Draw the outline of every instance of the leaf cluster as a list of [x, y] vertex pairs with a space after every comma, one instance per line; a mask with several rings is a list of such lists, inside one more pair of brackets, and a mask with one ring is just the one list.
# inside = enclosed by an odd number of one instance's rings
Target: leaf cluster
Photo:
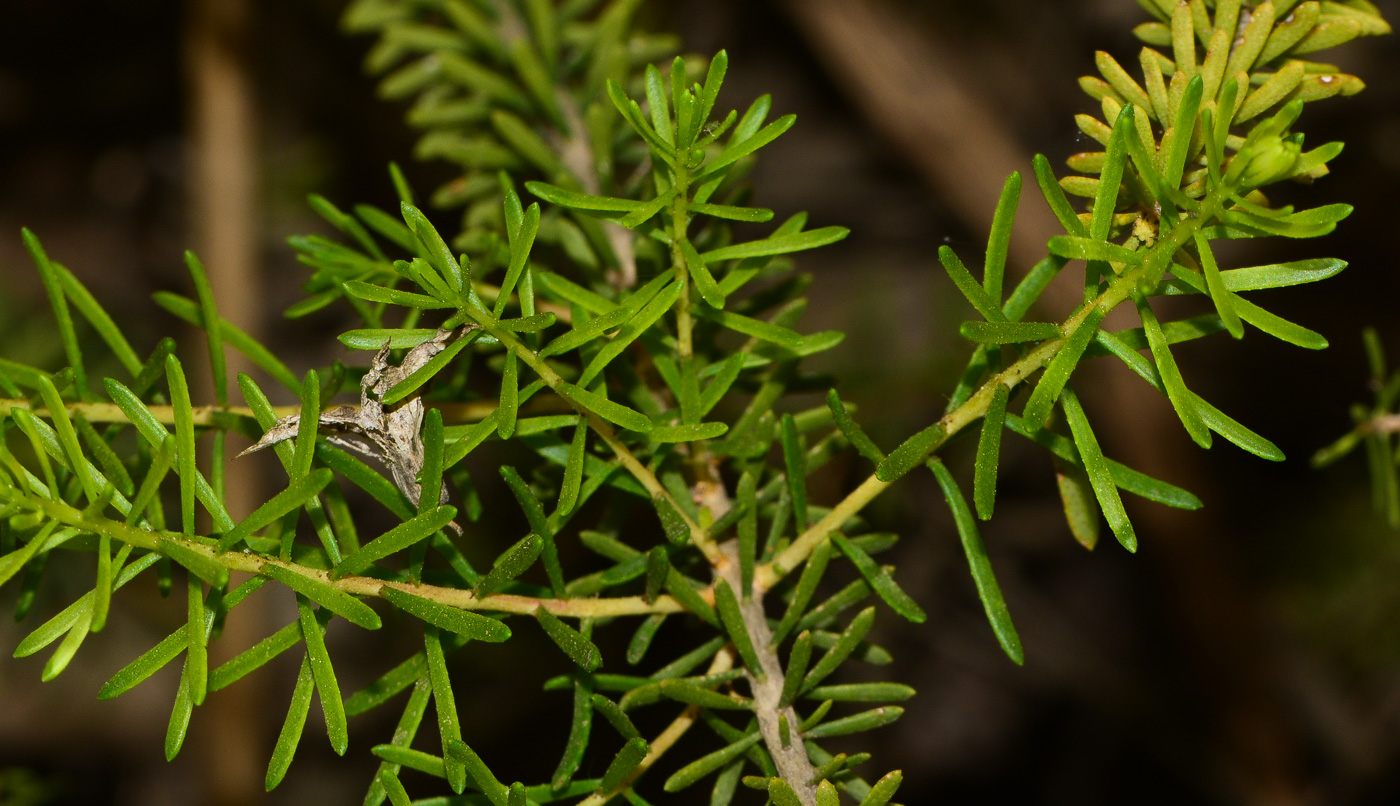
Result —
[[[1189, 390], [1171, 346], [1247, 326], [1295, 345], [1320, 349], [1326, 340], [1257, 306], [1245, 293], [1327, 279], [1346, 265], [1330, 258], [1221, 269], [1212, 244], [1222, 239], [1317, 236], [1330, 231], [1351, 208], [1274, 206], [1262, 189], [1322, 177], [1340, 144], [1305, 151], [1295, 125], [1306, 102], [1359, 89], [1359, 81], [1300, 56], [1386, 27], [1369, 3], [1143, 3], [1157, 20], [1138, 28], [1144, 47], [1140, 82], [1104, 53], [1083, 85], [1112, 124], [1081, 116], [1081, 127], [1105, 149], [1070, 159], [1082, 176], [1057, 179], [1044, 156], [1034, 160], [1035, 182], [1065, 230], [1018, 283], [1008, 283], [1007, 249], [1023, 181], [1007, 180], [978, 277], [946, 246], [939, 261], [978, 317], [961, 327], [974, 352], [942, 418], [887, 452], [867, 435], [826, 376], [803, 369], [802, 359], [839, 345], [842, 335], [801, 330], [810, 277], [795, 270], [793, 254], [840, 242], [848, 232], [796, 215], [776, 225], [746, 180], [757, 154], [793, 127], [767, 95], [733, 112], [720, 101], [729, 57], [672, 59], [675, 41], [634, 31], [635, 0], [358, 0], [346, 15], [347, 28], [379, 36], [368, 59], [386, 97], [414, 99], [409, 122], [424, 131], [416, 155], [455, 163], [463, 173], [422, 204], [395, 167], [398, 212], [310, 200], [340, 236], [291, 239], [311, 277], [289, 317], [344, 303], [362, 320], [339, 340], [365, 359], [295, 374], [273, 352], [221, 317], [198, 259], [187, 256], [194, 298], [162, 292], [156, 302], [204, 332], [216, 402], [196, 408], [175, 342], [165, 339], [143, 360], [95, 298], [26, 231], [25, 239], [53, 307], [68, 365], [55, 373], [0, 359], [0, 583], [19, 577], [18, 616], [27, 616], [53, 556], [95, 571], [93, 588], [20, 641], [20, 657], [54, 646], [42, 674], [50, 680], [106, 622], [116, 590], [144, 576], [166, 594], [184, 579], [186, 624], [112, 676], [99, 696], [119, 697], [179, 658], [182, 668], [164, 747], [178, 754], [195, 707], [287, 651], [303, 658], [265, 779], [270, 790], [286, 776], [317, 698], [333, 750], [348, 748], [350, 717], [390, 706], [401, 716], [368, 781], [367, 804], [412, 802], [399, 775], [407, 768], [442, 780], [456, 803], [642, 802], [651, 780], [666, 794], [712, 780], [711, 804], [726, 806], [748, 787], [777, 804], [890, 803], [903, 775], [866, 776], [867, 753], [831, 753], [827, 742], [894, 722], [914, 690], [900, 682], [842, 683], [846, 663], [888, 664], [891, 653], [869, 639], [878, 607], [920, 624], [927, 615], [878, 557], [898, 540], [862, 519], [861, 510], [895, 480], [925, 465], [943, 492], [995, 638], [1016, 664], [1025, 656], [977, 525], [994, 514], [1003, 432], [1009, 431], [1050, 451], [1072, 533], [1092, 549], [1103, 520], [1130, 551], [1137, 539], [1119, 491], [1187, 510], [1201, 505], [1192, 494], [1109, 459], [1071, 382], [1083, 359], [1112, 355], [1167, 397], [1193, 441], [1207, 448], [1215, 434], [1269, 460], [1279, 449]], [[500, 781], [482, 755], [450, 669], [525, 633], [556, 647], [561, 671], [544, 689], [568, 695], [571, 720], [557, 763], [534, 783]], [[363, 689], [344, 695], [323, 633], [335, 617], [367, 631], [406, 617], [423, 646]], [[286, 484], [238, 521], [225, 506], [226, 442], [233, 431], [276, 453]], [[297, 618], [213, 669], [207, 652], [230, 612], [263, 587], [295, 599]], [[472, 473], [498, 473], [511, 496], [490, 506], [522, 515], [529, 530], [473, 565], [461, 548], [487, 514]], [[1083, 303], [1059, 321], [1026, 321], [1049, 282], [1078, 260], [1085, 266]], [[871, 476], [830, 507], [814, 498], [807, 479], [852, 447]], [[241, 374], [229, 396], [226, 349], [240, 351], [298, 402], [278, 409], [256, 379]], [[940, 454], [979, 423], [971, 502]], [[97, 383], [87, 370], [80, 323], [126, 374]], [[716, 738], [700, 758], [662, 759], [683, 733], [700, 725]], [[361, 493], [396, 522], [372, 537], [348, 500]], [[483, 468], [477, 448], [508, 440], [529, 463]], [[1163, 321], [1153, 303], [1166, 295], [1199, 297], [1202, 313]], [[666, 658], [651, 649], [660, 630], [684, 630], [692, 649]], [[626, 658], [605, 658], [594, 636], [627, 627]], [[633, 720], [640, 708], [672, 715], [665, 732], [644, 737]], [[1141, 327], [1103, 330], [1107, 314], [1131, 302]], [[589, 754], [608, 760], [599, 778], [579, 778]], [[826, 392], [825, 404], [803, 409], [793, 395]], [[418, 736], [432, 705], [437, 740]], [[1090, 199], [1077, 214], [1065, 193]]]

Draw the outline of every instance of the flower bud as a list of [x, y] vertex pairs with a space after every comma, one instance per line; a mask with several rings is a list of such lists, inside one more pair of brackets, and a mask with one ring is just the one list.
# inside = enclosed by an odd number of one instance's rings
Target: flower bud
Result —
[[1301, 145], [1291, 138], [1285, 139], [1278, 135], [1271, 135], [1263, 138], [1252, 146], [1250, 158], [1241, 176], [1241, 183], [1247, 187], [1259, 187], [1282, 178], [1292, 171], [1301, 153]]

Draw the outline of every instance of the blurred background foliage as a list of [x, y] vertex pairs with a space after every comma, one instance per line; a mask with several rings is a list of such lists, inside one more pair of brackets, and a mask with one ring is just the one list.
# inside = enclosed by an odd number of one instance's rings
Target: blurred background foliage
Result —
[[[920, 689], [902, 722], [860, 740], [885, 769], [904, 768], [907, 804], [1017, 798], [1031, 803], [1380, 804], [1400, 801], [1400, 539], [1370, 509], [1364, 460], [1314, 472], [1305, 458], [1349, 427], [1348, 405], [1367, 396], [1361, 326], [1372, 323], [1392, 353], [1400, 351], [1399, 283], [1393, 255], [1400, 167], [1400, 41], [1390, 36], [1340, 50], [1341, 67], [1369, 82], [1364, 94], [1307, 110], [1311, 142], [1345, 139], [1348, 149], [1307, 197], [1310, 204], [1346, 201], [1358, 209], [1331, 237], [1276, 255], [1258, 247], [1222, 258], [1238, 265], [1334, 254], [1352, 266], [1330, 283], [1277, 292], [1276, 311], [1329, 337], [1332, 350], [1308, 354], [1255, 334], [1217, 357], [1217, 339], [1182, 345], [1178, 355], [1193, 388], [1280, 445], [1291, 460], [1274, 466], [1224, 446], [1206, 458], [1181, 430], [1166, 401], [1117, 366], [1087, 366], [1099, 391], [1094, 415], [1110, 455], [1199, 494], [1207, 508], [1184, 513], [1144, 504], [1133, 510], [1143, 548], [1132, 558], [1110, 542], [1088, 555], [1068, 536], [1046, 457], [1008, 439], [999, 511], [984, 533], [1027, 651], [1024, 669], [1006, 662], [986, 626], [934, 479], [917, 473], [867, 514], [905, 537], [894, 554], [902, 582], [931, 616], [923, 627], [884, 619], [878, 640], [899, 647], [889, 677]], [[342, 357], [335, 309], [291, 322], [280, 316], [307, 275], [283, 239], [326, 227], [303, 203], [313, 189], [340, 203], [395, 204], [384, 163], [398, 159], [417, 188], [437, 187], [449, 169], [415, 162], [403, 106], [383, 103], [360, 67], [368, 42], [338, 33], [341, 0], [91, 0], [77, 8], [40, 0], [8, 0], [0, 17], [0, 233], [0, 355], [40, 365], [61, 359], [39, 287], [17, 234], [24, 223], [122, 320], [138, 348], [182, 327], [149, 300], [155, 289], [187, 290], [181, 250], [200, 249], [229, 318], [269, 342], [296, 371]], [[890, 445], [940, 415], [966, 354], [957, 331], [965, 305], [935, 261], [938, 246], [979, 250], [1005, 175], [1042, 151], [1054, 162], [1098, 146], [1077, 132], [1072, 115], [1097, 107], [1075, 84], [1101, 48], [1130, 63], [1139, 47], [1130, 30], [1147, 17], [1130, 0], [982, 0], [712, 0], [646, 4], [651, 29], [679, 32], [688, 52], [732, 54], [725, 102], [737, 106], [766, 91], [801, 123], [759, 162], [760, 205], [852, 227], [849, 241], [800, 260], [816, 276], [807, 327], [848, 331], [847, 343], [821, 358], [876, 439]], [[256, 790], [280, 715], [259, 700], [285, 701], [292, 671], [265, 674], [210, 700], [217, 717], [195, 722], [190, 750], [170, 765], [159, 754], [172, 678], [110, 703], [94, 699], [105, 677], [174, 627], [152, 591], [135, 592], [81, 667], [45, 686], [32, 659], [0, 664], [0, 804], [333, 803], [357, 801], [369, 774], [369, 741], [357, 741], [344, 761], [311, 740], [286, 785], [268, 797]], [[562, 718], [530, 664], [545, 644], [511, 641], [482, 666], [452, 670], [466, 686], [490, 687], [472, 726], [487, 747], [532, 741], [525, 724]], [[353, 690], [395, 637], [391, 631], [350, 640], [331, 631], [332, 646]], [[1048, 209], [1028, 194], [1012, 253], [1013, 277], [1025, 271], [1051, 231]], [[812, 480], [829, 499], [859, 479], [852, 455]], [[390, 725], [351, 724], [362, 736], [382, 735]], [[949, 452], [952, 462], [971, 460], [971, 442]], [[23, 633], [4, 618], [0, 646]]]

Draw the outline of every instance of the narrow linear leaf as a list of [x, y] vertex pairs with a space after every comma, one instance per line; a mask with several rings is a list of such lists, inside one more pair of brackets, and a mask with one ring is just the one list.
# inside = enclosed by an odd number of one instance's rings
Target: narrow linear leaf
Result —
[[280, 784], [289, 768], [302, 734], [309, 713], [314, 684], [309, 654], [303, 660], [296, 682], [288, 711], [274, 748], [265, 777], [265, 789], [270, 792]]
[[766, 681], [766, 675], [747, 627], [736, 595], [727, 581], [721, 579], [716, 582], [714, 587], [717, 612], [724, 627], [744, 664], [758, 682]]
[[1071, 390], [1066, 389], [1061, 401], [1077, 448], [1105, 517], [1121, 544], [1130, 552], [1136, 552], [1137, 542], [1135, 532], [1123, 506], [1108, 465], [1081, 405]]
[[992, 517], [995, 502], [997, 477], [1000, 455], [1001, 436], [1004, 425], [1010, 390], [1003, 384], [998, 384], [985, 416], [977, 449], [974, 480], [974, 501], [979, 519], [988, 520]]
[[664, 791], [674, 793], [689, 787], [709, 774], [718, 770], [749, 750], [762, 739], [762, 733], [755, 731], [719, 750], [711, 753], [683, 767], [667, 779], [663, 787]]
[[312, 608], [309, 599], [298, 597], [298, 605], [303, 638], [307, 649], [307, 657], [321, 705], [330, 743], [337, 755], [344, 755], [348, 747], [348, 728], [341, 693], [324, 639], [322, 622]]
[[935, 424], [910, 437], [877, 465], [876, 476], [880, 481], [889, 482], [896, 480], [919, 466], [934, 447], [941, 442], [946, 435], [946, 430], [939, 424]]
[[975, 584], [992, 628], [1005, 653], [1018, 665], [1024, 664], [1024, 652], [995, 576], [975, 521], [960, 488], [951, 473], [941, 461], [936, 458], [927, 463], [942, 489], [954, 519]]
[[901, 589], [891, 576], [874, 561], [866, 552], [839, 533], [832, 533], [831, 540], [856, 567], [858, 571], [880, 598], [900, 615], [914, 623], [923, 623], [927, 618], [925, 613], [909, 595]]
[[490, 642], [502, 642], [510, 638], [511, 632], [506, 625], [495, 619], [435, 602], [387, 585], [380, 590], [381, 595], [393, 605], [422, 620], [439, 627], [469, 638]]
[[651, 420], [641, 413], [572, 384], [562, 383], [556, 391], [562, 396], [586, 410], [627, 430], [646, 433], [652, 430]]
[[310, 576], [306, 576], [279, 565], [269, 562], [263, 564], [259, 573], [282, 584], [331, 612], [341, 616], [350, 622], [369, 630], [379, 629], [382, 625], [381, 619], [370, 607], [352, 595], [337, 589], [328, 583]]
[[374, 563], [406, 549], [431, 536], [451, 523], [457, 514], [456, 508], [449, 505], [444, 505], [423, 512], [396, 526], [345, 557], [333, 570], [332, 576], [337, 579], [349, 575], [361, 573]]
[[541, 605], [534, 612], [535, 617], [551, 640], [578, 666], [588, 671], [594, 671], [602, 665], [601, 653], [596, 646], [580, 632], [570, 627]]
[[268, 526], [301, 507], [328, 485], [334, 476], [333, 470], [322, 468], [291, 482], [287, 488], [259, 507], [232, 530], [219, 538], [219, 551], [227, 551], [256, 532]]

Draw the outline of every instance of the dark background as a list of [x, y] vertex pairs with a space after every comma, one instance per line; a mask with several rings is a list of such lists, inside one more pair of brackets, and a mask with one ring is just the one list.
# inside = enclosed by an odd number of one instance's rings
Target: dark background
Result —
[[[1228, 266], [1332, 255], [1352, 263], [1336, 280], [1259, 296], [1274, 311], [1326, 334], [1334, 348], [1311, 354], [1251, 332], [1238, 344], [1221, 335], [1177, 351], [1192, 388], [1281, 446], [1290, 460], [1268, 464], [1219, 441], [1208, 455], [1191, 445], [1164, 400], [1118, 367], [1095, 368], [1076, 381], [1110, 455], [1197, 492], [1207, 508], [1184, 514], [1130, 500], [1142, 547], [1130, 557], [1108, 538], [1091, 554], [1076, 546], [1063, 523], [1047, 456], [1008, 436], [997, 518], [983, 530], [1028, 654], [1024, 669], [1003, 658], [987, 626], [933, 479], [908, 479], [869, 510], [876, 523], [901, 532], [900, 580], [931, 615], [923, 627], [882, 616], [876, 635], [897, 657], [881, 675], [919, 688], [902, 721], [851, 745], [876, 754], [863, 773], [904, 768], [903, 802], [1378, 804], [1400, 800], [1400, 541], [1370, 511], [1364, 465], [1357, 457], [1326, 473], [1309, 469], [1305, 458], [1349, 427], [1348, 405], [1368, 397], [1359, 331], [1369, 323], [1400, 353], [1394, 237], [1400, 162], [1400, 43], [1391, 38], [1358, 42], [1327, 56], [1369, 82], [1365, 94], [1310, 106], [1301, 124], [1311, 145], [1342, 138], [1349, 144], [1330, 176], [1296, 196], [1309, 205], [1346, 200], [1358, 211], [1324, 240], [1241, 246], [1226, 257]], [[802, 259], [816, 277], [806, 329], [845, 329], [850, 338], [823, 361], [878, 442], [890, 446], [938, 416], [966, 353], [956, 328], [970, 314], [934, 260], [939, 245], [977, 254], [1003, 177], [1042, 151], [1058, 166], [1073, 152], [1097, 149], [1074, 128], [1073, 113], [1098, 111], [1074, 84], [1103, 48], [1137, 71], [1132, 27], [1146, 18], [1130, 0], [931, 2], [710, 0], [649, 5], [650, 25], [682, 34], [689, 51], [730, 50], [729, 106], [772, 91], [777, 113], [797, 112], [799, 125], [766, 153], [756, 177], [759, 204], [853, 228], [850, 240]], [[199, 240], [196, 208], [217, 216], [220, 188], [200, 187], [189, 156], [197, 146], [190, 47], [200, 34], [195, 5], [157, 0], [9, 1], [0, 14], [0, 234], [0, 355], [52, 367], [62, 354], [17, 229], [29, 225], [123, 323], [140, 352], [172, 332], [196, 355], [200, 342], [148, 300], [162, 287], [190, 293], [180, 254]], [[177, 626], [181, 612], [147, 591], [130, 591], [69, 671], [48, 685], [37, 682], [45, 654], [0, 665], [0, 803], [14, 803], [26, 787], [71, 804], [357, 803], [372, 771], [369, 748], [389, 737], [388, 714], [354, 720], [349, 758], [327, 753], [316, 711], [291, 776], [273, 796], [257, 794], [295, 670], [284, 662], [212, 697], [197, 713], [184, 754], [168, 765], [160, 751], [175, 680], [170, 669], [114, 703], [94, 700], [103, 679]], [[291, 323], [280, 317], [305, 275], [283, 238], [324, 228], [301, 201], [314, 189], [341, 203], [394, 203], [384, 164], [397, 159], [424, 191], [447, 176], [440, 166], [414, 164], [402, 108], [380, 102], [360, 66], [368, 41], [338, 34], [339, 0], [249, 0], [245, 61], [254, 116], [255, 269], [222, 298], [298, 372], [346, 356], [331, 336], [345, 321], [330, 313]], [[454, 668], [467, 739], [503, 774], [547, 774], [562, 747], [568, 695], [537, 693], [556, 657], [526, 638]], [[351, 692], [409, 651], [402, 639], [332, 631], [344, 692]], [[1045, 206], [1028, 182], [1013, 272], [1024, 271], [1044, 236]], [[83, 590], [47, 588], [29, 623], [0, 625], [0, 645], [9, 646]], [[869, 470], [850, 460], [823, 472], [818, 496], [830, 503]], [[291, 618], [280, 599], [244, 630], [252, 641]], [[707, 753], [714, 741], [697, 730], [675, 754]], [[969, 444], [951, 450], [955, 470], [967, 471]]]

